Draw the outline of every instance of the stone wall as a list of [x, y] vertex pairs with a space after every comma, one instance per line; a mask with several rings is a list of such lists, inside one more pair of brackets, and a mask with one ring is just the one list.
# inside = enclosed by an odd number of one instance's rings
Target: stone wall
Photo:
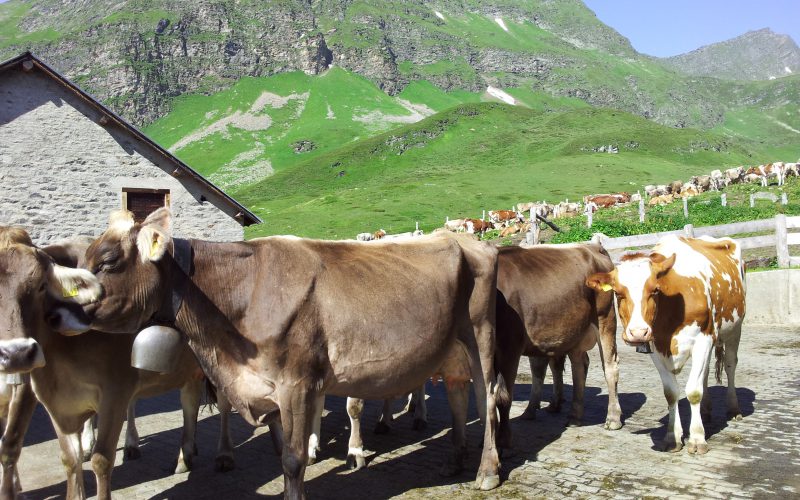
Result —
[[175, 236], [232, 242], [243, 238], [243, 227], [228, 213], [233, 209], [221, 197], [201, 182], [186, 173], [173, 178], [175, 164], [155, 148], [142, 141], [114, 121], [101, 126], [99, 110], [52, 78], [35, 68], [27, 72], [11, 69], [0, 74], [0, 217], [0, 224], [21, 226], [28, 230], [35, 243], [43, 244], [74, 235], [97, 236], [105, 229], [109, 212], [122, 207], [122, 188], [170, 189], [171, 210], [175, 215]]

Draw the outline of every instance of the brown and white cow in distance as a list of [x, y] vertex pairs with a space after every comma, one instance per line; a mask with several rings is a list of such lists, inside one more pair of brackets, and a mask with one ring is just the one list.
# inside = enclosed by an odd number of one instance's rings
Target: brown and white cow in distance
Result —
[[[497, 250], [489, 245], [445, 232], [399, 242], [373, 243], [319, 241], [290, 237], [270, 237], [242, 242], [226, 243], [173, 239], [171, 211], [162, 208], [151, 214], [142, 224], [134, 224], [130, 213], [116, 213], [107, 231], [88, 248], [85, 262], [104, 288], [102, 297], [84, 308], [94, 328], [109, 332], [136, 333], [157, 311], [172, 308], [174, 292], [183, 300], [173, 323], [186, 335], [206, 374], [250, 424], [260, 425], [279, 413], [285, 437], [282, 458], [286, 497], [305, 497], [303, 481], [315, 403], [328, 394], [365, 399], [385, 399], [402, 395], [421, 385], [441, 364], [458, 340], [468, 349], [479, 409], [486, 417], [482, 456], [475, 486], [488, 490], [499, 485], [499, 458], [495, 447], [496, 395], [504, 396], [502, 381], [496, 382], [493, 365]], [[192, 266], [188, 274], [175, 262], [175, 248], [185, 248]], [[456, 442], [456, 458], [464, 452]]]
[[649, 343], [653, 352], [651, 356], [660, 374], [669, 408], [668, 426], [663, 448], [669, 451], [679, 451], [682, 447], [682, 427], [677, 410], [680, 393], [676, 376], [691, 357], [692, 363], [685, 390], [691, 409], [691, 421], [687, 446], [690, 453], [704, 454], [708, 450], [701, 415], [710, 417], [711, 412], [707, 381], [712, 349], [716, 348], [716, 376], [718, 381], [723, 365], [728, 378], [727, 403], [729, 416], [740, 420], [741, 416], [735, 389], [735, 374], [742, 322], [745, 311], [745, 292], [743, 268], [739, 247], [733, 239], [691, 238], [667, 236], [655, 246], [650, 254], [636, 253], [626, 256], [613, 271], [592, 275], [586, 283], [598, 291], [613, 290], [616, 294], [618, 311], [623, 324], [623, 340], [630, 344]]
[[[188, 345], [181, 353], [175, 370], [167, 375], [131, 368], [132, 337], [107, 335], [91, 332], [75, 337], [67, 337], [51, 329], [46, 318], [49, 285], [64, 281], [70, 283], [63, 289], [65, 296], [81, 299], [85, 296], [80, 289], [95, 279], [88, 271], [59, 266], [53, 259], [73, 267], [88, 245], [56, 245], [41, 250], [33, 246], [27, 232], [18, 228], [0, 227], [0, 288], [3, 292], [0, 307], [0, 373], [30, 373], [31, 382], [16, 386], [7, 426], [0, 447], [3, 476], [0, 482], [0, 498], [15, 498], [17, 487], [13, 480], [24, 437], [38, 398], [48, 411], [57, 434], [67, 475], [67, 498], [85, 498], [82, 465], [84, 451], [91, 452], [91, 463], [97, 478], [98, 498], [110, 498], [110, 478], [115, 458], [117, 441], [127, 414], [133, 419], [131, 402], [136, 398], [147, 397], [180, 388], [184, 419], [182, 445], [176, 472], [184, 472], [192, 468], [195, 428], [203, 385], [202, 373]], [[227, 429], [227, 412], [222, 417], [223, 424], [218, 467], [233, 467], [232, 445]], [[82, 450], [81, 436], [86, 420], [97, 414], [97, 438], [93, 450]], [[138, 435], [132, 425], [126, 437], [125, 455], [134, 458], [138, 455]]]
[[[568, 355], [571, 359], [574, 388], [570, 424], [579, 425], [583, 414], [583, 396], [588, 366], [588, 352], [598, 341], [609, 393], [606, 429], [617, 429], [621, 427], [621, 411], [617, 397], [618, 363], [615, 335], [616, 321], [612, 293], [593, 290], [585, 286], [585, 279], [594, 273], [612, 271], [613, 264], [607, 253], [598, 245], [538, 245], [530, 248], [504, 247], [499, 249], [498, 262], [497, 309], [497, 337], [496, 368], [510, 385], [516, 378], [520, 355], [532, 356], [531, 362], [533, 378], [530, 403], [525, 414], [527, 418], [533, 418], [540, 402], [542, 385], [548, 360], [558, 360], [563, 370], [563, 357]], [[510, 404], [498, 403], [500, 414], [500, 426], [498, 432], [498, 446], [507, 447], [511, 441], [509, 419]], [[552, 410], [557, 410], [561, 397], [560, 393], [554, 397]], [[561, 369], [553, 369], [554, 378], [561, 376]]]

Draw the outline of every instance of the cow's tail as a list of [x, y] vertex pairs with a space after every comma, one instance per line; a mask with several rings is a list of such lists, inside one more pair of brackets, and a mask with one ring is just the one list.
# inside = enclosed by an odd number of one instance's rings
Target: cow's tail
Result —
[[218, 406], [218, 402], [217, 393], [216, 387], [212, 384], [208, 377], [205, 377], [205, 381], [204, 385], [205, 391], [205, 406], [207, 407], [214, 408]]
[[511, 396], [506, 383], [502, 374], [498, 372], [496, 377], [495, 402], [496, 406], [510, 407], [511, 403]]
[[717, 383], [721, 384], [721, 374], [724, 364], [724, 356], [725, 358], [724, 349], [724, 343], [718, 340], [715, 347], [715, 355], [716, 359], [715, 366], [715, 376]]

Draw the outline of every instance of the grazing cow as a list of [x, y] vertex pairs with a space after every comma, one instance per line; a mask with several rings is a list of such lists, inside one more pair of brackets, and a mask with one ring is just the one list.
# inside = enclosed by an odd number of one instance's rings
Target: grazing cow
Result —
[[667, 187], [667, 194], [671, 194], [676, 195], [680, 193], [681, 189], [683, 186], [683, 182], [679, 180], [678, 180], [671, 182]]
[[745, 173], [741, 182], [750, 184], [753, 183], [763, 183], [763, 179], [764, 179], [762, 175], [755, 173], [749, 172]]
[[507, 237], [519, 233], [524, 233], [530, 231], [530, 223], [519, 223], [508, 226], [500, 231], [500, 237]]
[[[497, 292], [497, 335], [496, 368], [511, 388], [515, 379], [521, 355], [534, 356], [531, 360], [533, 379], [530, 402], [522, 418], [533, 418], [540, 402], [542, 385], [548, 360], [555, 360], [560, 368], [553, 369], [554, 381], [561, 373], [565, 354], [571, 359], [574, 388], [572, 406], [569, 418], [570, 425], [579, 425], [583, 415], [583, 396], [589, 360], [587, 353], [599, 340], [600, 352], [609, 392], [606, 428], [617, 429], [621, 427], [621, 411], [617, 395], [618, 363], [616, 344], [616, 320], [612, 294], [593, 290], [585, 286], [585, 279], [594, 273], [611, 271], [614, 266], [608, 254], [598, 245], [539, 245], [531, 248], [505, 247], [499, 249]], [[498, 403], [500, 421], [498, 431], [498, 447], [509, 447], [511, 443], [511, 430], [509, 424], [510, 403]], [[551, 410], [557, 410], [562, 395], [557, 394], [551, 405]]]
[[[499, 460], [494, 441], [496, 426], [496, 400], [507, 396], [502, 380], [496, 381], [493, 366], [497, 249], [481, 242], [444, 233], [397, 242], [366, 244], [356, 242], [308, 240], [294, 237], [269, 237], [244, 242], [224, 243], [172, 238], [172, 214], [162, 207], [136, 225], [130, 212], [113, 213], [109, 228], [87, 249], [86, 262], [104, 291], [101, 297], [81, 291], [96, 301], [83, 307], [93, 329], [128, 334], [138, 331], [157, 311], [183, 332], [207, 376], [251, 425], [263, 425], [272, 415], [280, 418], [285, 436], [282, 453], [285, 493], [288, 498], [304, 498], [303, 482], [315, 405], [327, 394], [367, 399], [387, 399], [414, 390], [436, 371], [460, 341], [468, 351], [479, 410], [486, 418], [481, 462], [475, 486], [487, 490], [499, 485]], [[466, 444], [461, 431], [453, 429], [457, 440], [452, 460], [459, 464]]]
[[496, 225], [501, 225], [502, 227], [506, 227], [511, 224], [517, 222], [524, 222], [524, 216], [520, 213], [513, 210], [498, 210], [496, 211], [489, 211], [488, 214], [489, 220]]
[[657, 196], [651, 198], [648, 202], [648, 206], [656, 206], [656, 205], [660, 206], [667, 205], [672, 203], [674, 198], [672, 194], [667, 194], [663, 195]]
[[383, 238], [387, 235], [386, 234], [385, 230], [381, 229], [379, 229], [373, 233], [373, 240], [378, 240]]
[[701, 191], [698, 187], [692, 184], [687, 184], [683, 186], [683, 187], [679, 196], [681, 198], [690, 198], [699, 195]]
[[572, 216], [579, 215], [582, 211], [583, 207], [582, 207], [581, 203], [575, 202], [561, 202], [554, 208], [553, 215], [555, 217], [559, 217]]
[[726, 185], [729, 184], [737, 184], [742, 182], [744, 176], [745, 170], [743, 166], [731, 168], [725, 170], [724, 176], [727, 181]]
[[465, 232], [471, 234], [482, 234], [489, 230], [493, 229], [493, 225], [489, 222], [481, 219], [477, 219], [467, 218], [464, 222], [461, 227], [460, 232]]
[[[125, 457], [138, 458], [138, 435], [133, 424], [133, 400], [180, 388], [184, 425], [181, 450], [175, 473], [184, 472], [192, 468], [195, 428], [204, 378], [191, 350], [186, 347], [182, 350], [175, 370], [166, 375], [130, 367], [132, 337], [112, 337], [93, 332], [77, 337], [62, 336], [48, 326], [45, 311], [49, 299], [44, 295], [46, 286], [64, 275], [73, 280], [94, 279], [88, 271], [59, 266], [52, 259], [74, 267], [87, 244], [59, 244], [40, 250], [34, 246], [24, 229], [0, 227], [0, 288], [4, 293], [0, 308], [0, 371], [7, 373], [30, 373], [32, 383], [17, 385], [8, 426], [0, 447], [0, 458], [4, 471], [0, 486], [0, 497], [14, 498], [17, 485], [13, 483], [23, 439], [38, 398], [50, 414], [58, 438], [67, 475], [67, 498], [85, 498], [82, 465], [84, 453], [81, 437], [85, 422], [97, 413], [97, 439], [91, 454], [92, 467], [96, 475], [98, 498], [110, 498], [110, 479], [116, 452], [116, 446], [126, 414], [130, 417], [125, 449]], [[227, 435], [227, 412], [224, 417], [217, 466], [227, 470], [233, 467], [232, 444]], [[68, 296], [80, 294], [77, 289], [70, 285], [63, 293]]]
[[721, 170], [715, 168], [710, 174], [712, 181], [712, 183], [715, 188], [715, 190], [719, 190], [720, 188], [725, 187], [730, 183], [730, 180], [723, 174]]
[[690, 453], [704, 454], [708, 450], [701, 416], [711, 417], [707, 380], [712, 348], [716, 347], [716, 377], [719, 382], [723, 365], [728, 379], [727, 402], [729, 416], [741, 419], [734, 381], [742, 322], [745, 312], [744, 270], [738, 245], [730, 238], [717, 239], [706, 237], [695, 239], [671, 235], [662, 239], [649, 254], [638, 252], [624, 257], [614, 271], [592, 275], [586, 284], [599, 291], [614, 289], [617, 299], [617, 308], [623, 324], [623, 340], [630, 344], [649, 344], [653, 352], [651, 357], [660, 374], [669, 408], [669, 419], [663, 449], [678, 452], [682, 447], [682, 425], [677, 411], [679, 392], [676, 376], [690, 357], [692, 366], [685, 390], [692, 411], [688, 447]]
[[546, 203], [547, 202], [527, 202], [523, 203], [518, 203], [516, 207], [516, 211], [523, 214], [528, 214], [532, 209], [534, 214], [543, 217], [548, 217], [553, 214], [554, 206]]
[[444, 228], [448, 230], [448, 231], [457, 232], [464, 226], [465, 219], [454, 219], [452, 220], [447, 220], [445, 223]]
[[[701, 175], [699, 176], [693, 176], [688, 184], [695, 186], [700, 193], [709, 191], [710, 190], [717, 190], [713, 180], [712, 176], [708, 175]], [[681, 194], [683, 195], [683, 191]]]
[[588, 195], [583, 198], [584, 204], [594, 203], [598, 208], [607, 208], [612, 207], [620, 203], [620, 198], [614, 195], [610, 194], [599, 194], [595, 195]]
[[784, 177], [792, 176], [796, 177], [800, 175], [798, 171], [798, 164], [795, 162], [791, 162], [789, 163], [785, 163], [784, 166]]

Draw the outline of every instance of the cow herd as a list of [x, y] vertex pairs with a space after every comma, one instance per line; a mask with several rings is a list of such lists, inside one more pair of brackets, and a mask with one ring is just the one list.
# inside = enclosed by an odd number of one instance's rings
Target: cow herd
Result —
[[[743, 269], [738, 245], [730, 239], [668, 237], [650, 252], [631, 253], [616, 266], [599, 244], [498, 248], [469, 236], [445, 232], [413, 238], [370, 241], [324, 241], [282, 236], [227, 243], [174, 238], [172, 213], [162, 207], [138, 224], [127, 211], [113, 213], [107, 231], [89, 244], [78, 241], [38, 249], [23, 229], [0, 227], [0, 372], [30, 375], [30, 380], [0, 394], [0, 402], [10, 401], [0, 452], [3, 472], [0, 497], [15, 498], [21, 487], [16, 466], [37, 397], [52, 417], [67, 472], [67, 498], [85, 498], [79, 464], [86, 452], [97, 477], [98, 498], [109, 498], [116, 443], [133, 400], [180, 386], [185, 428], [177, 470], [191, 469], [199, 392], [204, 376], [215, 387], [224, 416], [231, 407], [253, 426], [269, 425], [275, 451], [281, 456], [286, 498], [305, 498], [303, 476], [319, 445], [319, 418], [326, 394], [346, 397], [352, 428], [348, 463], [364, 466], [358, 422], [364, 399], [388, 399], [416, 392], [419, 415], [424, 420], [424, 399], [418, 391], [431, 376], [444, 380], [452, 415], [453, 448], [444, 459], [442, 474], [460, 474], [467, 449], [465, 430], [470, 386], [484, 430], [475, 487], [485, 491], [500, 485], [500, 450], [515, 446], [508, 421], [520, 356], [529, 356], [533, 377], [531, 399], [522, 418], [534, 418], [547, 365], [553, 368], [555, 395], [552, 407], [559, 408], [563, 388], [562, 367], [570, 358], [574, 388], [569, 423], [581, 424], [589, 350], [598, 344], [609, 393], [606, 429], [620, 429], [622, 412], [618, 399], [617, 310], [622, 322], [623, 341], [649, 350], [663, 382], [670, 415], [664, 449], [675, 451], [682, 447], [682, 427], [676, 410], [679, 390], [675, 376], [691, 357], [692, 365], [686, 393], [693, 412], [687, 450], [700, 455], [708, 451], [701, 418], [710, 416], [707, 382], [711, 353], [715, 351], [717, 379], [723, 367], [728, 377], [728, 415], [740, 419], [734, 384], [738, 345], [744, 311]], [[178, 329], [185, 339], [176, 368], [167, 376], [129, 367], [134, 334], [153, 324]], [[224, 417], [217, 467], [224, 470], [235, 466]], [[80, 439], [91, 416], [97, 417], [97, 441], [89, 451]], [[129, 434], [125, 444], [134, 450], [138, 436]]]

